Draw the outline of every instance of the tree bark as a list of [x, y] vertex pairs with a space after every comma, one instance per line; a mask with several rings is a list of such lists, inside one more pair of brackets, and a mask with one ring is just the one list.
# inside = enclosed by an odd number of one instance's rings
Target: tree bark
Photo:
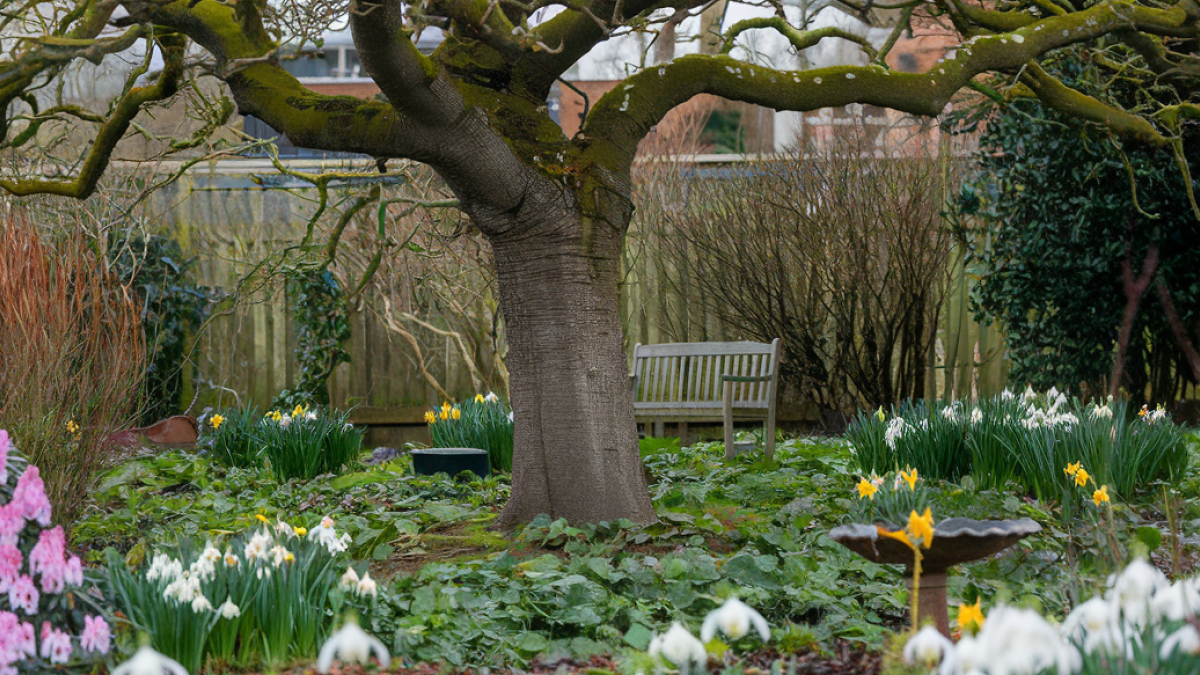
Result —
[[1140, 302], [1156, 273], [1159, 253], [1157, 245], [1153, 243], [1148, 250], [1137, 278], [1133, 276], [1131, 257], [1128, 251], [1122, 261], [1122, 277], [1124, 289], [1127, 300], [1118, 337], [1118, 348], [1109, 385], [1109, 396], [1117, 396], [1123, 376], [1130, 338]]
[[[515, 417], [512, 495], [500, 519], [501, 527], [517, 526], [543, 513], [575, 523], [609, 521], [624, 518], [645, 523], [656, 519], [641, 465], [619, 313], [620, 248], [628, 214], [618, 215], [617, 226], [581, 215], [568, 204], [559, 208], [543, 209], [539, 221], [512, 228], [490, 223], [485, 231], [520, 232], [522, 237], [491, 236], [507, 339], [509, 343], [510, 395]], [[528, 237], [530, 231], [543, 236]]]
[[1187, 364], [1191, 371], [1194, 381], [1200, 382], [1200, 354], [1189, 337], [1171, 297], [1170, 292], [1164, 280], [1160, 277], [1157, 283], [1158, 296], [1165, 312], [1167, 320], [1177, 344], [1185, 358]]

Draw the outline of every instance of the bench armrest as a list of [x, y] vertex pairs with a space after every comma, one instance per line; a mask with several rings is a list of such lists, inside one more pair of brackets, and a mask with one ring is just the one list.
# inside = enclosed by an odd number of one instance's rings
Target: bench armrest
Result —
[[743, 376], [721, 375], [721, 382], [762, 382], [771, 380], [773, 376], [771, 375], [757, 376]]

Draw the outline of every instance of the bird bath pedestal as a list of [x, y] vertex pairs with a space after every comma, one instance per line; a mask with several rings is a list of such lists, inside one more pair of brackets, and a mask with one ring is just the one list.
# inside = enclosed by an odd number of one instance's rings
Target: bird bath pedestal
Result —
[[[963, 518], [949, 518], [937, 523], [931, 548], [922, 550], [923, 556], [919, 595], [919, 617], [934, 617], [939, 632], [950, 637], [946, 592], [946, 572], [951, 566], [988, 557], [1041, 530], [1040, 525], [1030, 519], [995, 521], [981, 521]], [[835, 528], [830, 533], [831, 538], [867, 559], [877, 563], [906, 565], [910, 590], [914, 556], [912, 550], [898, 540], [879, 536], [876, 524], [852, 524]], [[901, 528], [887, 527], [892, 530]]]

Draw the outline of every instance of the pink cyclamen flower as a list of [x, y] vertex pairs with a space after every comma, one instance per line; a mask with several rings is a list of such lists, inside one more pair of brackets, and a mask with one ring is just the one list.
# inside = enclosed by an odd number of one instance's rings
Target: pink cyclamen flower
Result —
[[55, 664], [68, 663], [73, 650], [71, 636], [59, 629], [49, 630], [48, 623], [43, 623], [43, 638], [40, 653], [42, 657]]
[[0, 429], [0, 484], [6, 484], [8, 479], [7, 466], [7, 457], [13, 446], [9, 435], [6, 430]]
[[27, 575], [22, 575], [9, 586], [9, 596], [10, 606], [22, 609], [26, 615], [33, 615], [37, 612], [40, 595], [32, 579]]
[[10, 504], [17, 505], [25, 519], [34, 520], [44, 527], [49, 527], [51, 520], [51, 505], [45, 493], [44, 483], [40, 476], [38, 467], [34, 465], [29, 465], [18, 479], [14, 492], [12, 500]]
[[111, 634], [109, 626], [102, 616], [85, 616], [85, 627], [81, 635], [81, 646], [84, 651], [91, 651], [106, 654], [110, 650]]
[[7, 592], [11, 584], [20, 574], [21, 568], [24, 562], [24, 558], [21, 552], [16, 546], [5, 544], [0, 544], [0, 593]]

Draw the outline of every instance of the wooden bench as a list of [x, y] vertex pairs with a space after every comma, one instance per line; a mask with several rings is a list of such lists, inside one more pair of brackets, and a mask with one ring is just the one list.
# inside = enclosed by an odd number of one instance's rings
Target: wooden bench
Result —
[[733, 420], [763, 419], [767, 460], [774, 457], [776, 398], [780, 357], [780, 341], [777, 337], [772, 343], [733, 342], [678, 343], [635, 346], [630, 378], [633, 387], [635, 416], [638, 422], [654, 423], [654, 436], [662, 436], [664, 422], [679, 422], [682, 440], [688, 421], [723, 421], [726, 458], [731, 459], [736, 455], [733, 440]]

